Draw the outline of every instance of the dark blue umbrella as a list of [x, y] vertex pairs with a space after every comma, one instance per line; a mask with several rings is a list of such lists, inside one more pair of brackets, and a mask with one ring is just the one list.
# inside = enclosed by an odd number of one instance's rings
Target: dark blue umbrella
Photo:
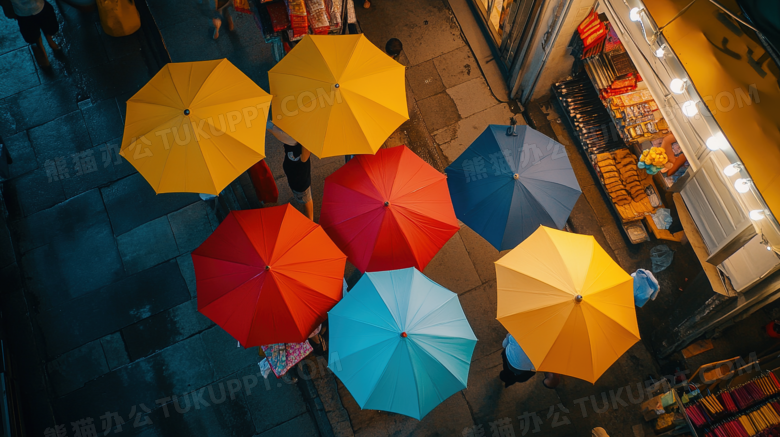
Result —
[[526, 126], [490, 125], [446, 170], [449, 188], [457, 218], [474, 230], [499, 250], [514, 248], [541, 225], [562, 229], [581, 192], [564, 147], [541, 133]]

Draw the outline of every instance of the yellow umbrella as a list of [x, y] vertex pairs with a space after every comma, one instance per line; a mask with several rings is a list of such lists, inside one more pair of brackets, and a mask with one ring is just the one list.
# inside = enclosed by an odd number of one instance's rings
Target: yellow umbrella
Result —
[[209, 61], [167, 64], [140, 90], [127, 103], [127, 115], [120, 154], [137, 169], [157, 192], [190, 192], [218, 194], [239, 175], [264, 157], [265, 128], [271, 97], [226, 59]]
[[498, 293], [498, 319], [515, 338], [537, 370], [564, 374], [593, 382], [629, 348], [640, 339], [634, 306], [632, 278], [616, 264], [591, 236], [574, 234], [542, 226], [518, 246], [496, 262]]
[[273, 109], [273, 122], [314, 154], [320, 157], [354, 154], [374, 154], [394, 130], [408, 118], [405, 84], [405, 68], [376, 47], [362, 35], [315, 36], [307, 36], [269, 72], [271, 92], [274, 96]]

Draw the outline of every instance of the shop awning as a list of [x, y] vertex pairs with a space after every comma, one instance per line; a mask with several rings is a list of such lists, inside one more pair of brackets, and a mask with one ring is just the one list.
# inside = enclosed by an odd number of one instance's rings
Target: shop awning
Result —
[[[663, 31], [667, 41], [686, 69], [692, 82], [746, 168], [765, 201], [776, 216], [780, 214], [780, 70], [750, 30], [750, 36], [742, 31], [735, 21], [707, 0], [700, 0]], [[657, 25], [663, 26], [688, 4], [691, 0], [645, 0], [645, 6]], [[734, 0], [719, 0], [723, 6], [736, 13], [740, 10]]]

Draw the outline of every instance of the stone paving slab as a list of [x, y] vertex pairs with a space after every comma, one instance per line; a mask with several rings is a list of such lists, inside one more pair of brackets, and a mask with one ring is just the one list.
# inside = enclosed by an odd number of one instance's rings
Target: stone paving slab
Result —
[[64, 222], [65, 231], [60, 234], [54, 235], [43, 245], [24, 254], [20, 260], [25, 272], [28, 290], [37, 296], [42, 306], [55, 306], [67, 299], [76, 298], [120, 279], [124, 274], [121, 261], [109, 224], [104, 215], [98, 215], [94, 221], [72, 222]]
[[135, 52], [114, 61], [103, 63], [97, 66], [84, 69], [82, 85], [87, 95], [94, 101], [114, 98], [125, 93], [135, 93], [151, 79], [157, 70], [147, 65], [144, 56], [139, 52]]
[[418, 101], [417, 104], [423, 119], [427, 127], [428, 131], [433, 132], [440, 130], [459, 121], [460, 117], [458, 113], [458, 109], [451, 96], [445, 92], [440, 93]]
[[[441, 146], [442, 151], [452, 163], [486, 128], [490, 124], [508, 124], [511, 117], [515, 115], [511, 110], [508, 104], [498, 104], [459, 121], [455, 128], [448, 129], [444, 132], [433, 132], [434, 137]], [[524, 124], [523, 118], [517, 118], [518, 124]]]
[[62, 396], [82, 387], [87, 382], [107, 373], [109, 369], [100, 341], [96, 340], [85, 344], [62, 355], [46, 364], [47, 374], [55, 395]]
[[241, 372], [246, 375], [254, 375], [259, 379], [257, 388], [253, 389], [250, 395], [244, 396], [256, 427], [256, 432], [262, 433], [271, 429], [307, 412], [305, 403], [300, 390], [295, 384], [291, 384], [288, 378], [278, 379], [271, 375], [265, 380], [259, 372], [259, 368], [256, 364]]
[[238, 347], [238, 342], [229, 334], [220, 327], [217, 326], [204, 331], [201, 336], [211, 361], [212, 366], [217, 376], [220, 377], [233, 373], [247, 366], [256, 366], [260, 359], [257, 347], [246, 348]]
[[[16, 131], [19, 131], [42, 125], [77, 110], [78, 90], [67, 80], [61, 80], [51, 83], [45, 82], [38, 86], [29, 89], [9, 99], [9, 112], [12, 116], [16, 125]], [[46, 102], [45, 109], [41, 107], [41, 102]]]
[[127, 418], [132, 407], [143, 404], [150, 409], [157, 407], [156, 402], [177, 395], [181, 395], [209, 384], [215, 381], [214, 374], [208, 363], [202, 343], [198, 337], [192, 337], [156, 354], [108, 373], [88, 383], [82, 388], [52, 401], [57, 421], [68, 423], [91, 417], [96, 421], [107, 411], [116, 412]]
[[102, 194], [115, 236], [120, 235], [149, 221], [168, 214], [200, 200], [199, 194], [189, 193], [164, 193], [157, 196], [149, 184], [139, 173], [133, 175], [120, 180], [101, 190]]
[[11, 178], [14, 178], [38, 168], [38, 162], [34, 151], [31, 145], [27, 132], [21, 132], [3, 139], [4, 143], [8, 149], [9, 154], [13, 160], [13, 164], [9, 166]]
[[40, 167], [44, 167], [46, 161], [62, 159], [69, 170], [63, 172], [61, 168], [57, 167], [59, 176], [63, 178], [73, 177], [75, 173], [73, 169], [71, 155], [91, 148], [92, 146], [87, 129], [80, 111], [74, 111], [34, 128], [29, 131], [30, 140], [36, 154]]
[[496, 283], [494, 279], [485, 283], [474, 289], [459, 296], [461, 306], [478, 341], [473, 352], [472, 362], [480, 359], [502, 349], [502, 343], [508, 331], [496, 320], [497, 297], [496, 292]]
[[418, 100], [421, 100], [442, 92], [446, 89], [437, 70], [433, 59], [411, 67], [407, 68], [406, 73], [406, 78], [414, 93], [414, 97]]
[[447, 92], [451, 97], [456, 106], [461, 117], [466, 118], [474, 114], [492, 107], [499, 103], [493, 96], [485, 81], [482, 77], [478, 77], [448, 89]]
[[291, 436], [310, 437], [317, 437], [321, 435], [316, 428], [312, 420], [308, 414], [302, 414], [289, 421], [256, 436], [257, 437], [287, 437]]
[[189, 300], [190, 295], [179, 272], [178, 265], [174, 260], [128, 277], [97, 291], [65, 302], [55, 307], [43, 309], [35, 316], [37, 325], [46, 339], [47, 355], [51, 357], [68, 351], [88, 342], [102, 337], [159, 312], [166, 310]]
[[93, 104], [89, 101], [84, 101], [79, 105], [92, 143], [96, 145], [104, 143], [114, 138], [122, 136], [123, 130], [123, 121], [119, 113], [119, 108], [116, 99], [110, 98]]
[[355, 437], [373, 437], [393, 435], [436, 436], [461, 436], [464, 428], [472, 426], [471, 412], [462, 392], [455, 393], [439, 405], [419, 421], [413, 418], [397, 414], [373, 410], [361, 410], [344, 385], [339, 382], [339, 393], [345, 408], [348, 412], [354, 432]]
[[128, 357], [131, 362], [145, 357], [205, 330], [213, 326], [213, 323], [204, 316], [197, 312], [197, 302], [193, 299], [170, 309], [153, 315], [142, 320], [121, 330], [121, 336], [124, 342]]
[[445, 88], [451, 88], [468, 81], [481, 76], [481, 71], [468, 46], [465, 45], [457, 49], [433, 59], [433, 61], [440, 76]]
[[179, 252], [167, 215], [148, 222], [128, 232], [116, 237], [116, 241], [125, 271], [129, 274], [133, 274], [178, 256]]
[[116, 332], [100, 339], [100, 341], [109, 369], [114, 370], [117, 368], [127, 364], [130, 362], [124, 341], [120, 332]]
[[213, 214], [206, 202], [197, 202], [168, 215], [168, 219], [175, 238], [176, 244], [180, 253], [189, 252], [195, 249], [207, 239], [216, 227], [214, 227], [210, 218]]
[[40, 84], [30, 49], [27, 46], [19, 49], [0, 55], [0, 99], [10, 96], [36, 86]]
[[19, 31], [18, 25], [15, 20], [4, 19], [0, 21], [0, 32], [3, 36], [0, 40], [0, 54], [4, 54], [17, 49], [28, 47], [28, 44], [23, 39]]
[[461, 222], [461, 229], [459, 233], [463, 241], [467, 251], [482, 282], [493, 280], [496, 278], [495, 262], [510, 251], [508, 250], [500, 252], [482, 237], [466, 225]]
[[[58, 181], [51, 182], [49, 177], [43, 167], [26, 174], [8, 183], [11, 190], [5, 193], [6, 199], [8, 203], [9, 213], [14, 214], [19, 213], [23, 216], [28, 216], [58, 204], [66, 199], [61, 183]], [[15, 198], [16, 204], [13, 203]]]
[[460, 236], [459, 231], [446, 243], [426, 267], [423, 272], [428, 277], [451, 291], [460, 294], [479, 286], [482, 282], [479, 277]]
[[187, 288], [190, 293], [192, 298], [196, 298], [196, 278], [192, 258], [190, 252], [182, 255], [177, 258], [177, 262], [179, 266], [181, 274], [185, 281]]

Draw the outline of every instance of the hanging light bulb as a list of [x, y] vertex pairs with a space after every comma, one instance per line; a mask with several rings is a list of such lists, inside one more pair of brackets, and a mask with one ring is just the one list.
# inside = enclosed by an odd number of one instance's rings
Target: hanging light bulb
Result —
[[676, 78], [671, 81], [671, 82], [669, 87], [671, 91], [675, 93], [676, 94], [682, 94], [685, 90], [686, 83], [687, 81], [682, 79]]
[[749, 213], [749, 218], [750, 216], [751, 220], [757, 221], [762, 219], [766, 216], [763, 210], [751, 210]]
[[744, 178], [740, 178], [735, 181], [734, 186], [736, 190], [740, 193], [747, 193], [750, 189], [751, 184], [750, 179]]
[[743, 167], [744, 166], [740, 163], [734, 163], [725, 167], [723, 171], [726, 176], [732, 176], [738, 173]]
[[685, 102], [684, 102], [681, 108], [683, 113], [687, 116], [689, 117], [693, 117], [698, 114], [698, 109], [696, 104], [693, 100], [689, 100]]
[[718, 150], [726, 150], [729, 144], [724, 135], [720, 131], [706, 140], [706, 144], [709, 149], [713, 151]]
[[641, 18], [640, 12], [641, 12], [640, 8], [632, 8], [629, 13], [629, 17], [631, 21], [638, 22], [642, 19]]
[[666, 44], [662, 45], [655, 51], [655, 56], [659, 58], [663, 58], [665, 54], [665, 52]]

